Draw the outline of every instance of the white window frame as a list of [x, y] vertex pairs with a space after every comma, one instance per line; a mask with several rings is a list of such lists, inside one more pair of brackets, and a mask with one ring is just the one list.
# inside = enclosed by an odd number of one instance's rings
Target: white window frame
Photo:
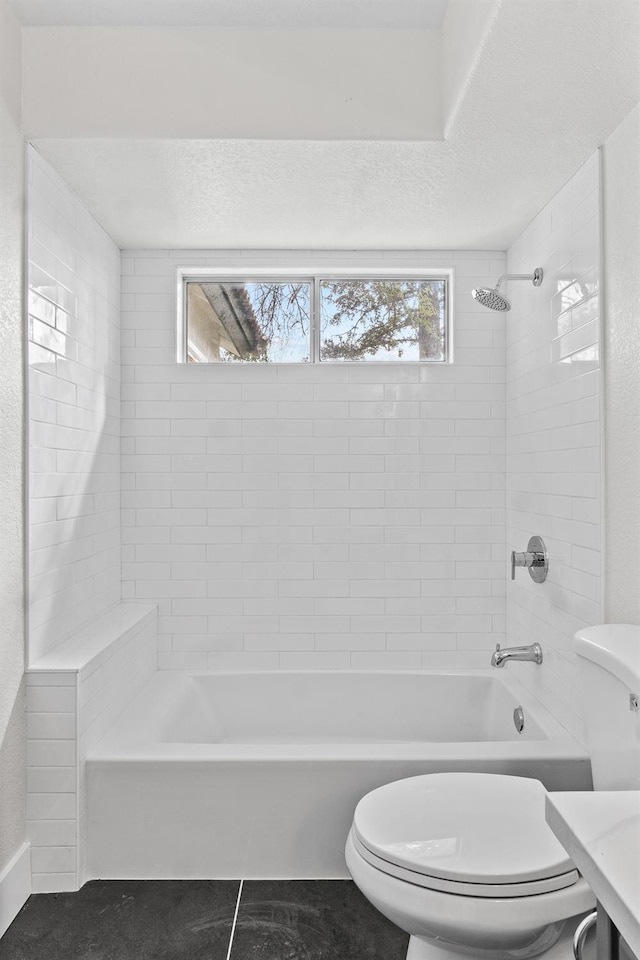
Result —
[[[310, 364], [336, 365], [355, 364], [407, 365], [411, 363], [442, 365], [452, 364], [454, 359], [454, 268], [403, 269], [396, 267], [348, 268], [343, 266], [329, 268], [325, 265], [317, 269], [306, 266], [298, 266], [290, 268], [257, 268], [201, 267], [179, 266], [176, 271], [177, 307], [177, 319], [176, 362], [182, 364], [187, 364], [187, 301], [186, 294], [188, 282], [226, 281], [231, 282], [243, 281], [248, 283], [266, 281], [277, 283], [286, 283], [292, 280], [307, 281], [312, 284]], [[319, 316], [319, 291], [321, 282], [342, 279], [366, 280], [375, 279], [431, 280], [436, 279], [446, 281], [445, 360], [388, 361], [384, 360], [370, 361], [320, 360], [320, 324], [312, 321]], [[210, 363], [206, 366], [217, 366]]]

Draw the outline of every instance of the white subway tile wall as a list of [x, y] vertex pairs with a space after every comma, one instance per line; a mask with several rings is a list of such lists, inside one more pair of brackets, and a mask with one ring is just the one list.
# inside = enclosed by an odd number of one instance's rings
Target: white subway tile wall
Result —
[[541, 212], [507, 252], [508, 272], [526, 273], [542, 265], [546, 274], [539, 290], [524, 282], [508, 284], [513, 306], [507, 326], [507, 549], [525, 550], [530, 535], [541, 535], [551, 556], [548, 580], [537, 586], [524, 570], [517, 570], [516, 581], [507, 587], [507, 635], [514, 644], [541, 642], [545, 657], [542, 667], [518, 663], [522, 677], [535, 695], [578, 737], [584, 737], [580, 713], [580, 693], [575, 656], [571, 652], [571, 638], [578, 628], [601, 622], [600, 587], [600, 452], [599, 273], [599, 156], [595, 154]]
[[[86, 880], [85, 859], [86, 822], [85, 767], [87, 753], [136, 695], [157, 667], [157, 613], [151, 605], [119, 604], [46, 657], [47, 667], [27, 672], [27, 838], [31, 844], [34, 893], [77, 890]], [[99, 652], [86, 654], [85, 638], [100, 632], [102, 643]]]
[[[122, 255], [122, 488], [123, 598], [158, 603], [161, 669], [316, 668], [408, 668], [486, 664], [495, 642], [504, 640], [505, 320], [479, 307], [469, 294], [474, 285], [495, 282], [506, 266], [503, 253], [454, 251], [364, 253], [130, 250]], [[176, 266], [311, 266], [350, 265], [362, 267], [455, 268], [454, 364], [178, 365], [176, 361]]]
[[120, 326], [119, 321], [120, 251], [51, 168], [31, 146], [28, 150], [29, 479], [29, 654], [31, 663], [79, 627], [120, 600]]
[[77, 804], [78, 792], [76, 752], [77, 700], [76, 674], [72, 671], [32, 671], [27, 674], [27, 814], [26, 835], [31, 844], [32, 892], [52, 892], [77, 889]]

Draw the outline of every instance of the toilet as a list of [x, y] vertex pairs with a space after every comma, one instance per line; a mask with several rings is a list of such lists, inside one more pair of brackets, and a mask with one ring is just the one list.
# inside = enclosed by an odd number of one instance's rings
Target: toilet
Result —
[[[415, 777], [390, 783], [367, 794], [356, 808], [345, 851], [347, 866], [355, 883], [373, 906], [410, 935], [407, 960], [452, 960], [458, 954], [476, 960], [526, 960], [550, 950], [561, 936], [566, 921], [594, 907], [596, 898], [545, 821], [545, 788], [539, 781], [522, 777], [476, 773], [443, 773]], [[630, 694], [640, 694], [640, 626], [617, 624], [588, 628], [575, 634], [574, 647], [579, 662], [581, 693], [595, 790], [640, 789], [640, 712], [634, 710]]]

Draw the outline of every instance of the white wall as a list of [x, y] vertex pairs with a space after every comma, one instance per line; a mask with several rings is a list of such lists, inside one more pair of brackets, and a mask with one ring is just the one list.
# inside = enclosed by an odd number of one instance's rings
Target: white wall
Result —
[[543, 285], [537, 289], [527, 282], [509, 282], [508, 293], [514, 305], [507, 322], [507, 550], [525, 550], [531, 534], [544, 538], [551, 560], [547, 582], [535, 584], [524, 569], [517, 570], [515, 582], [507, 584], [507, 634], [514, 645], [540, 641], [544, 652], [544, 664], [514, 664], [508, 668], [518, 672], [535, 694], [571, 731], [582, 737], [576, 661], [571, 651], [572, 635], [581, 626], [601, 622], [600, 591], [600, 485], [599, 257], [599, 157], [595, 154], [544, 208], [507, 252], [509, 273], [530, 273], [539, 265], [545, 270]]
[[[497, 278], [504, 268], [504, 254], [455, 252], [356, 254], [358, 265], [452, 266], [456, 269], [455, 361], [454, 365], [176, 365], [175, 360], [175, 266], [256, 264], [257, 255], [243, 251], [131, 251], [123, 252], [122, 302], [123, 344], [123, 597], [159, 603], [160, 665], [166, 668], [280, 667], [284, 668], [407, 667], [487, 662], [495, 642], [504, 639], [504, 317], [481, 309], [470, 296], [471, 287]], [[261, 253], [259, 265], [335, 264], [336, 254]]]
[[604, 253], [606, 312], [604, 323], [605, 414], [605, 619], [609, 622], [640, 622], [640, 266], [640, 106], [638, 106], [604, 144]]
[[0, 355], [3, 361], [0, 381], [0, 729], [0, 874], [24, 840], [25, 826], [26, 733], [25, 729], [23, 676], [24, 658], [23, 520], [23, 359], [22, 355], [23, 215], [23, 142], [21, 124], [21, 43], [20, 28], [5, 0], [0, 0], [0, 247], [2, 257], [0, 276]]
[[120, 413], [119, 250], [35, 149], [28, 150], [29, 269], [29, 502], [30, 524], [29, 578], [29, 650], [31, 663], [81, 625], [103, 612], [120, 600]]

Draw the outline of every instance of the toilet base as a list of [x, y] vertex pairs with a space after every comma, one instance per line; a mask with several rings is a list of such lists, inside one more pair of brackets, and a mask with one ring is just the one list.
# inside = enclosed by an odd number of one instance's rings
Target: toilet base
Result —
[[443, 949], [439, 947], [435, 941], [423, 940], [415, 936], [410, 936], [408, 948], [406, 956], [406, 960], [451, 960], [454, 956], [451, 950]]
[[[458, 953], [440, 946], [436, 941], [423, 939], [411, 935], [405, 960], [466, 960], [481, 960], [472, 953], [466, 954]], [[580, 918], [576, 917], [570, 922], [566, 924], [562, 934], [555, 944], [541, 956], [541, 960], [573, 960], [572, 940], [575, 927]], [[596, 960], [596, 951], [595, 936], [590, 936], [585, 945], [584, 956], [586, 960]], [[576, 923], [572, 923], [575, 918]]]

